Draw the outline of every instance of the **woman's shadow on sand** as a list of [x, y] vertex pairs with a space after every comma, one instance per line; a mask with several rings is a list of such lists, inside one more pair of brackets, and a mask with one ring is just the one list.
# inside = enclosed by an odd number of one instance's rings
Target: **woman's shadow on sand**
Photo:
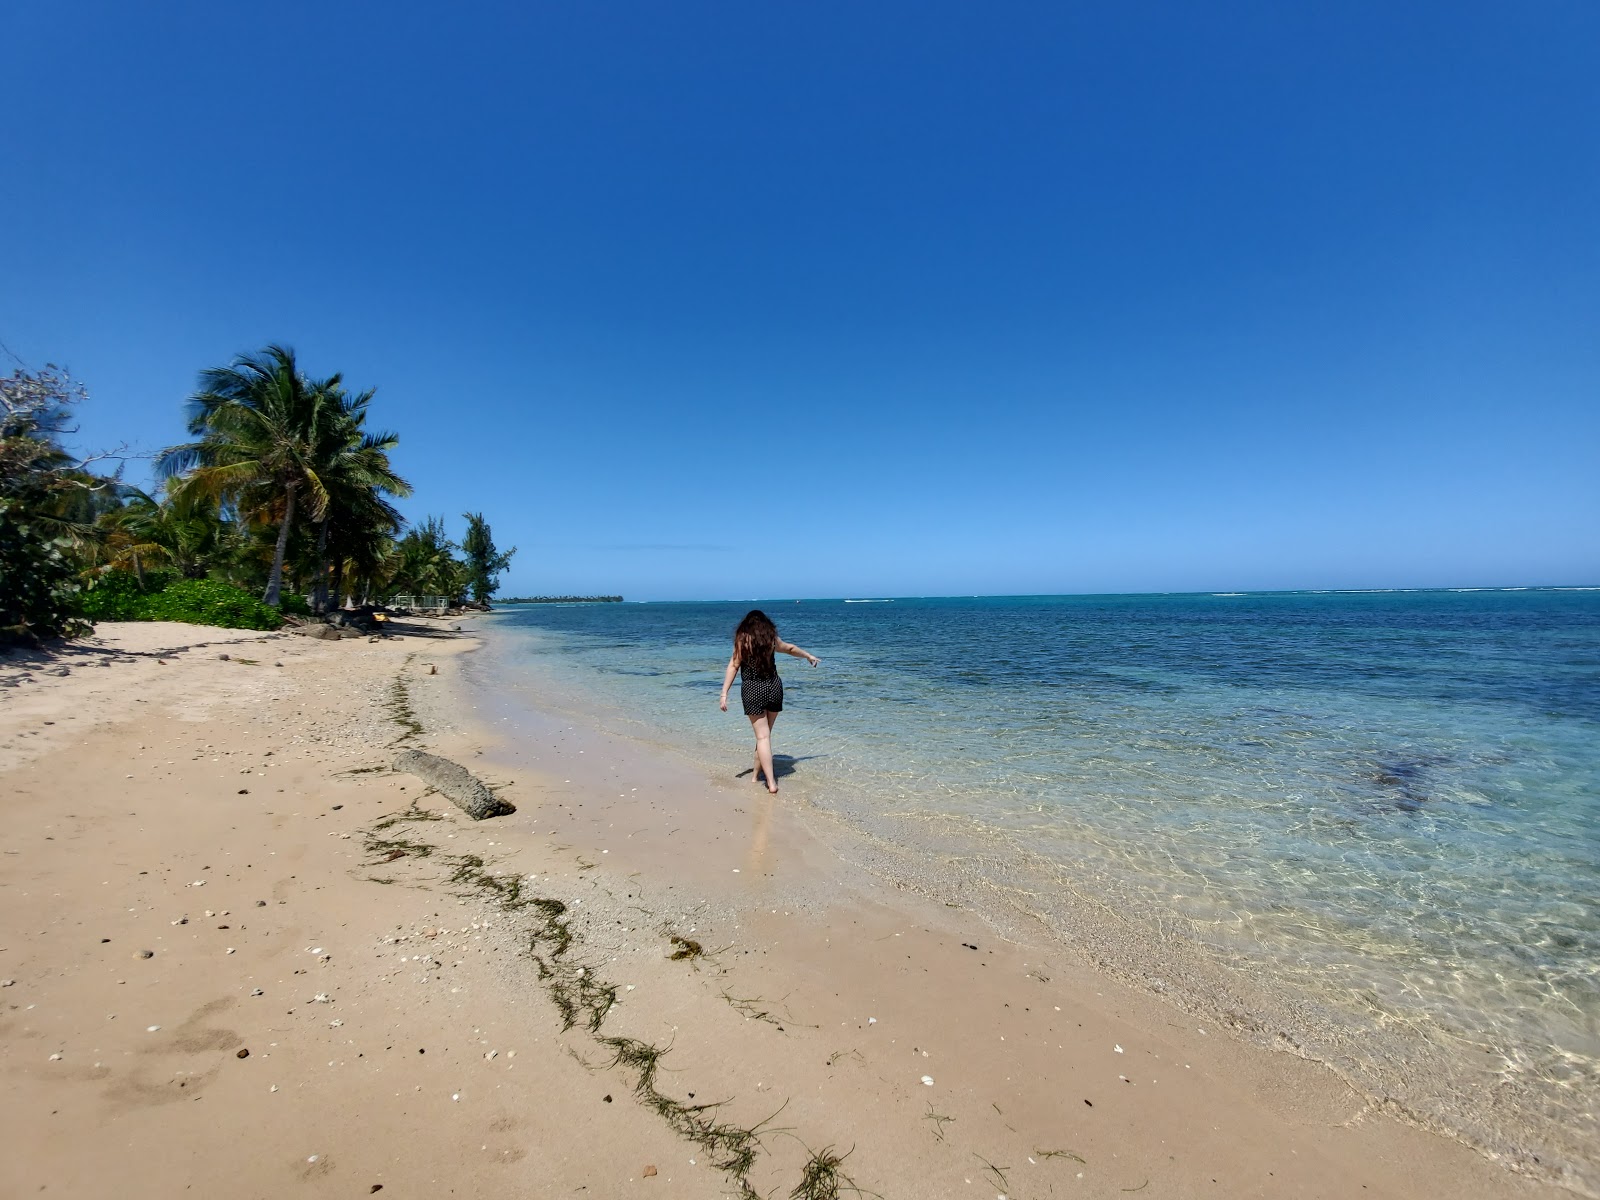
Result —
[[[782, 779], [795, 773], [795, 764], [801, 762], [826, 756], [820, 755], [794, 756], [776, 753], [773, 757], [774, 774], [778, 779]], [[747, 778], [753, 774], [755, 768], [751, 767], [736, 773], [735, 778]]]

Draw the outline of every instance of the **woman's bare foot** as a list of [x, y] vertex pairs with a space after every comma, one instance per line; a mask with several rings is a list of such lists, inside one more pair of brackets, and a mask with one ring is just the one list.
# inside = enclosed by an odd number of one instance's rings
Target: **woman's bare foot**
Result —
[[768, 793], [772, 795], [776, 795], [779, 791], [778, 787], [770, 785], [767, 788]]

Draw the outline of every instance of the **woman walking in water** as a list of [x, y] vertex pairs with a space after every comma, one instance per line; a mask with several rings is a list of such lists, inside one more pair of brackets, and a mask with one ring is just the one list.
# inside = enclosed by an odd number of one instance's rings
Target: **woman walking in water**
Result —
[[752, 610], [741, 621], [734, 634], [734, 647], [726, 670], [721, 692], [720, 709], [727, 712], [729, 691], [737, 672], [741, 679], [741, 697], [744, 710], [753, 727], [756, 739], [755, 776], [758, 781], [764, 777], [768, 793], [778, 793], [771, 751], [771, 729], [783, 705], [783, 688], [775, 664], [775, 652], [781, 652], [807, 660], [814, 668], [820, 660], [801, 648], [782, 641], [772, 621], [761, 610]]

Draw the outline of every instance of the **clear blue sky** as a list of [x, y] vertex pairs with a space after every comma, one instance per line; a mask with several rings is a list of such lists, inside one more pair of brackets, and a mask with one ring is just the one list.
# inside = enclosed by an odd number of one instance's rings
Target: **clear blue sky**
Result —
[[1401, 3], [886, 3], [146, 4], [13, 0], [0, 18], [6, 82], [0, 124], [0, 339], [29, 363], [64, 362], [93, 392], [84, 441], [158, 447], [183, 438], [179, 408], [199, 369], [274, 340], [295, 346], [306, 368], [377, 388], [376, 421], [402, 433], [397, 465], [417, 486], [411, 516], [481, 509], [516, 556], [512, 592], [621, 591], [632, 599], [1600, 582], [1600, 7], [1591, 1]]

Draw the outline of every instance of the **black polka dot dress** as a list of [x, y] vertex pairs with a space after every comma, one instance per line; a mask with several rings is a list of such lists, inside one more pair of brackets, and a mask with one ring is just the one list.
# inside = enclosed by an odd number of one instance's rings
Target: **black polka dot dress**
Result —
[[741, 668], [741, 698], [745, 715], [750, 718], [766, 712], [781, 712], [783, 707], [783, 684], [773, 667], [769, 673], [757, 673], [752, 669]]

